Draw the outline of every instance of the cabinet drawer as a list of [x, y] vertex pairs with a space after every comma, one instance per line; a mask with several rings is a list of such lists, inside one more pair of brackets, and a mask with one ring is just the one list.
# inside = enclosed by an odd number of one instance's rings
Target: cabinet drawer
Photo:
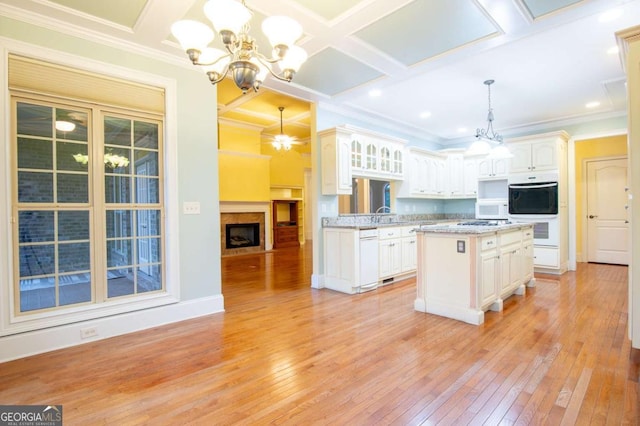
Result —
[[402, 235], [402, 231], [401, 227], [383, 227], [378, 229], [378, 238], [381, 239], [385, 239], [398, 238]]
[[559, 251], [557, 248], [549, 247], [540, 247], [536, 246], [534, 249], [534, 265], [544, 267], [557, 268], [559, 265]]
[[525, 242], [532, 241], [534, 237], [533, 233], [533, 229], [526, 229], [522, 231], [522, 236], [523, 242]]
[[401, 236], [404, 237], [412, 237], [416, 236], [415, 230], [416, 228], [416, 226], [406, 226], [401, 228]]
[[500, 245], [503, 246], [520, 242], [522, 238], [522, 232], [523, 231], [519, 230], [517, 231], [513, 231], [500, 234]]
[[480, 250], [482, 251], [491, 249], [495, 249], [497, 246], [497, 237], [494, 235], [491, 236], [483, 237], [480, 242], [481, 246]]

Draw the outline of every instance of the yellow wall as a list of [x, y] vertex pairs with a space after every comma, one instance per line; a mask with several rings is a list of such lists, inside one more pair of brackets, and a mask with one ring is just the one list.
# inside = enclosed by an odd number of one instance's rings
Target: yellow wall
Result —
[[219, 169], [220, 201], [267, 201], [271, 199], [270, 192], [271, 186], [282, 187], [304, 187], [304, 168], [311, 168], [311, 158], [308, 153], [310, 149], [308, 145], [294, 145], [290, 151], [276, 151], [267, 143], [263, 143], [259, 130], [245, 127], [238, 127], [224, 123], [219, 123]]
[[586, 176], [583, 176], [584, 164], [584, 160], [606, 157], [627, 156], [627, 135], [616, 136], [576, 141], [575, 148], [576, 205], [576, 240], [577, 260], [583, 259], [582, 248], [583, 239], [582, 236], [582, 229], [584, 222], [583, 209], [583, 205], [586, 200], [584, 192], [586, 183]]

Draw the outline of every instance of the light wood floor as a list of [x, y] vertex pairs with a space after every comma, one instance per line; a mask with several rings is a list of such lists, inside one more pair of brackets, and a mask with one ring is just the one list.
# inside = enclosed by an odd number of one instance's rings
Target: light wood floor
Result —
[[580, 263], [579, 270], [559, 277], [539, 275], [537, 287], [505, 301], [503, 313], [487, 312], [485, 325], [477, 326], [414, 311], [415, 280], [402, 281], [366, 294], [352, 296], [310, 288], [311, 263], [309, 243], [304, 249], [285, 249], [266, 254], [223, 258], [223, 290], [227, 312], [11, 362], [0, 364], [0, 404], [63, 404], [65, 425], [132, 424], [176, 425], [187, 424], [217, 425], [312, 424], [344, 425], [487, 424], [608, 425], [637, 424], [640, 413], [638, 385], [640, 358], [627, 339], [627, 267]]

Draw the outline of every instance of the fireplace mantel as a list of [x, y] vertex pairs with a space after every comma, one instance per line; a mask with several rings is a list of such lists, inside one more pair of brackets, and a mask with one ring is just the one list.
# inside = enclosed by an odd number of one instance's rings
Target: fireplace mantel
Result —
[[265, 250], [271, 250], [273, 246], [271, 232], [272, 227], [271, 225], [270, 202], [249, 202], [229, 201], [231, 202], [221, 201], [220, 204], [220, 213], [264, 213], [265, 223], [264, 232], [265, 246]]

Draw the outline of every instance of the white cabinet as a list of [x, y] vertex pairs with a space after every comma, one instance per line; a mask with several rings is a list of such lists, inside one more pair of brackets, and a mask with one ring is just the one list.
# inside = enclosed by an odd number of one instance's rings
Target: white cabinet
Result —
[[464, 156], [461, 154], [449, 154], [447, 158], [448, 175], [447, 186], [447, 195], [452, 198], [461, 197], [464, 195], [464, 184], [465, 178], [464, 174], [465, 170], [464, 163]]
[[323, 228], [324, 256], [324, 287], [346, 293], [353, 294], [357, 292], [359, 285], [359, 231], [351, 228]]
[[402, 269], [401, 256], [402, 252], [401, 235], [401, 227], [384, 227], [379, 229], [378, 237], [379, 245], [379, 259], [378, 263], [379, 267], [379, 278], [383, 280], [400, 274]]
[[463, 163], [463, 196], [466, 198], [476, 198], [478, 191], [478, 160], [472, 157], [470, 158], [464, 158]]
[[354, 134], [351, 138], [351, 161], [352, 173], [355, 171], [359, 171], [363, 169], [363, 143], [362, 138]]
[[478, 160], [478, 169], [477, 173], [478, 179], [496, 179], [507, 178], [509, 171], [509, 159], [502, 158], [496, 159], [489, 158], [485, 157]]
[[510, 170], [511, 173], [530, 172], [538, 172], [554, 170], [558, 169], [558, 143], [554, 140], [543, 140], [528, 142], [515, 142], [509, 144], [509, 148], [512, 154]]
[[322, 165], [321, 172], [322, 183], [321, 188], [323, 195], [347, 195], [352, 193], [351, 152], [351, 139], [350, 134], [340, 132], [336, 129], [330, 129], [330, 130], [319, 133], [320, 140], [321, 160]]
[[524, 261], [522, 249], [522, 230], [517, 230], [498, 234], [500, 245], [500, 264], [499, 289], [499, 294], [500, 298], [504, 298], [516, 292], [519, 287], [523, 285], [523, 281]]
[[497, 239], [495, 235], [480, 238], [480, 256], [478, 276], [478, 306], [483, 310], [488, 309], [492, 304], [496, 302], [497, 296], [497, 275], [496, 270], [498, 263]]
[[533, 229], [525, 229], [522, 233], [522, 256], [523, 280], [525, 283], [529, 282], [533, 286], [534, 278], [534, 252], [533, 233]]
[[416, 271], [417, 263], [417, 237], [413, 225], [408, 227], [403, 227], [401, 231], [401, 273], [408, 273]]

